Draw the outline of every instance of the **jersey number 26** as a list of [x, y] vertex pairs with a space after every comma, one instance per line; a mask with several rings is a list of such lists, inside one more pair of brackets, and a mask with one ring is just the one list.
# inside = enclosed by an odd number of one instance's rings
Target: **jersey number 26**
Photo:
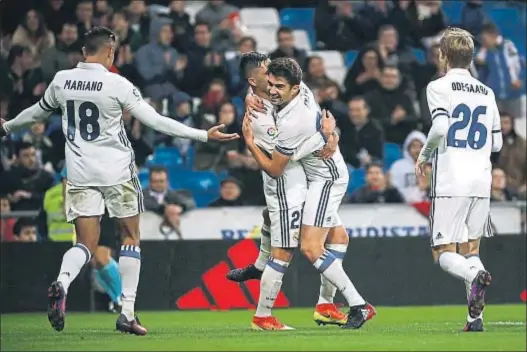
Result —
[[[469, 147], [476, 150], [484, 147], [487, 140], [487, 130], [486, 126], [478, 121], [480, 115], [486, 115], [487, 107], [485, 106], [477, 106], [473, 111], [465, 104], [459, 104], [454, 110], [452, 114], [452, 118], [457, 118], [461, 117], [462, 119], [453, 123], [450, 127], [447, 134], [447, 146], [458, 148], [465, 148]], [[467, 128], [468, 125], [468, 130], [467, 139], [456, 139], [456, 133], [459, 130], [463, 130]]]
[[68, 126], [67, 127], [67, 139], [73, 142], [75, 140], [76, 124], [76, 115], [78, 112], [79, 120], [79, 130], [81, 138], [87, 141], [92, 141], [99, 137], [100, 133], [100, 127], [98, 120], [100, 115], [98, 107], [93, 102], [81, 102], [76, 111], [75, 106], [75, 100], [69, 100], [66, 102]]

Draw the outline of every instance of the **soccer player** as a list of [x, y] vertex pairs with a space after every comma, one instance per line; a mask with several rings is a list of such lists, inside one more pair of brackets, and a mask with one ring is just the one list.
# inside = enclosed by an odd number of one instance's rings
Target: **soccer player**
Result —
[[[294, 60], [287, 58], [272, 60], [268, 67], [268, 91], [271, 103], [276, 107], [276, 122], [278, 133], [274, 150], [270, 157], [261, 151], [255, 143], [251, 124], [246, 113], [243, 125], [244, 138], [250, 151], [262, 169], [273, 177], [280, 177], [296, 152], [305, 148], [304, 142], [309, 144], [309, 153], [299, 159], [307, 177], [308, 191], [302, 214], [301, 237], [301, 250], [326, 280], [336, 286], [346, 299], [350, 307], [346, 322], [342, 327], [357, 329], [376, 314], [374, 307], [366, 302], [358, 292], [345, 272], [340, 261], [331, 250], [324, 247], [329, 231], [338, 232], [340, 237], [348, 236], [338, 214], [338, 209], [346, 191], [349, 177], [347, 167], [338, 148], [333, 156], [328, 159], [320, 158], [320, 149], [325, 145], [325, 136], [317, 132], [320, 128], [322, 118], [318, 106], [307, 89], [301, 88], [302, 70]], [[314, 134], [320, 139], [318, 144], [311, 144], [311, 138]]]
[[116, 35], [106, 27], [96, 27], [86, 33], [83, 51], [86, 60], [75, 68], [58, 72], [38, 103], [22, 111], [16, 118], [7, 122], [1, 121], [0, 136], [26, 125], [46, 118], [59, 107], [62, 111], [62, 125], [66, 140], [66, 163], [68, 171], [66, 198], [67, 219], [75, 224], [77, 243], [65, 253], [57, 280], [48, 289], [48, 318], [53, 328], [60, 332], [64, 328], [66, 297], [71, 282], [76, 278], [83, 266], [89, 262], [98, 242], [100, 233], [99, 220], [106, 206], [111, 217], [118, 217], [122, 236], [122, 243], [119, 261], [119, 269], [122, 279], [122, 312], [116, 322], [116, 330], [143, 336], [148, 332], [135, 317], [134, 308], [141, 263], [141, 251], [139, 245], [139, 215], [143, 210], [142, 192], [136, 173], [134, 153], [123, 127], [122, 110], [127, 110], [142, 123], [165, 134], [202, 141], [215, 140], [223, 141], [239, 138], [237, 134], [225, 134], [220, 132], [222, 125], [216, 126], [207, 131], [194, 129], [162, 116], [143, 100], [138, 90], [127, 79], [108, 71], [114, 60]]
[[[263, 212], [264, 222], [262, 229], [261, 249], [255, 265], [240, 269], [236, 269], [228, 273], [227, 277], [234, 281], [244, 281], [250, 278], [261, 278], [260, 296], [255, 316], [252, 322], [253, 328], [267, 330], [286, 330], [291, 328], [278, 321], [271, 313], [271, 309], [278, 294], [282, 283], [282, 278], [293, 256], [293, 251], [298, 245], [302, 206], [305, 201], [307, 192], [306, 176], [302, 167], [295, 159], [301, 157], [303, 153], [310, 153], [299, 149], [287, 166], [282, 176], [275, 178], [262, 171], [267, 207]], [[248, 82], [253, 94], [261, 99], [265, 105], [267, 111], [263, 113], [256, 113], [256, 117], [251, 123], [254, 129], [255, 144], [263, 151], [269, 155], [274, 151], [277, 133], [274, 115], [274, 109], [267, 91], [267, 78], [266, 73], [269, 60], [266, 55], [255, 52], [250, 52], [241, 56], [240, 71]], [[344, 324], [346, 320], [346, 315], [339, 311], [332, 301], [334, 294], [333, 284], [325, 283], [331, 285], [330, 293], [325, 295], [331, 303], [318, 305], [318, 310], [325, 314], [321, 317], [325, 323]], [[324, 151], [330, 154], [336, 150], [338, 139], [333, 133], [334, 119], [328, 125], [326, 135], [332, 140], [325, 147]], [[337, 243], [329, 245], [342, 250], [343, 257], [348, 239], [347, 234], [341, 241], [344, 245]], [[316, 144], [319, 136], [313, 136]], [[328, 293], [326, 286], [322, 293]], [[325, 124], [331, 119], [324, 119]]]
[[[483, 331], [483, 322], [482, 315], [485, 292], [491, 281], [491, 275], [485, 269], [479, 257], [479, 247], [481, 237], [493, 236], [490, 216], [491, 152], [499, 152], [503, 143], [500, 124], [500, 118], [493, 91], [471, 76], [469, 69], [474, 55], [474, 43], [472, 37], [467, 31], [456, 28], [448, 28], [440, 40], [440, 59], [446, 71], [445, 76], [429, 83], [427, 90], [427, 98], [432, 118], [432, 126], [415, 166], [417, 175], [422, 175], [424, 167], [429, 158], [433, 155], [433, 165], [431, 183], [431, 193], [432, 203], [430, 212], [431, 240], [432, 251], [434, 259], [444, 271], [464, 281], [467, 289], [468, 314], [464, 331]], [[455, 250], [459, 243], [459, 255]]]

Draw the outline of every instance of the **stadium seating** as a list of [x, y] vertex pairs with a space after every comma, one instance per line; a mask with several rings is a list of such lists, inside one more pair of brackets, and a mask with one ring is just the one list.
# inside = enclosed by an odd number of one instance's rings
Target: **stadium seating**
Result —
[[277, 27], [248, 27], [246, 33], [248, 35], [254, 37], [258, 44], [258, 51], [265, 53], [269, 53], [273, 51], [276, 47], [276, 35]]
[[352, 193], [365, 184], [365, 170], [364, 168], [354, 169], [350, 167], [349, 171], [350, 173], [350, 177], [348, 186], [347, 193], [351, 195]]
[[344, 56], [344, 62], [346, 67], [351, 67], [354, 62], [357, 58], [358, 54], [358, 52], [354, 50], [350, 50], [346, 52]]
[[141, 186], [143, 189], [148, 187], [149, 179], [149, 172], [148, 168], [140, 168], [138, 171], [138, 176]]
[[147, 166], [151, 166], [158, 165], [168, 167], [184, 167], [184, 159], [180, 152], [178, 148], [172, 147], [157, 147], [153, 155], [148, 158], [146, 164]]
[[383, 162], [385, 169], [389, 169], [394, 162], [402, 158], [403, 156], [400, 146], [396, 144], [392, 143], [385, 143], [384, 146], [384, 155]]
[[311, 51], [312, 47], [311, 46], [310, 40], [306, 31], [304, 30], [294, 30], [293, 33], [296, 48], [301, 49], [308, 51]]
[[311, 44], [312, 49], [316, 47], [316, 36], [314, 28], [314, 8], [285, 8], [280, 11], [280, 25], [290, 27], [293, 29], [300, 29], [305, 30], [307, 34]]
[[248, 28], [257, 27], [269, 27], [278, 28], [280, 25], [280, 21], [278, 13], [275, 8], [244, 8], [240, 10], [240, 19], [243, 24]]
[[173, 169], [169, 171], [169, 181], [171, 188], [176, 190], [180, 189], [187, 190], [191, 192], [196, 202], [198, 207], [202, 207], [208, 205], [210, 202], [219, 197], [220, 180], [214, 171], [196, 171], [181, 169]]
[[413, 54], [419, 63], [422, 64], [426, 63], [426, 54], [424, 50], [418, 48], [414, 48], [413, 50]]
[[344, 60], [342, 54], [337, 51], [312, 51], [309, 55], [315, 55], [321, 57], [323, 60], [325, 65], [327, 76], [331, 79], [335, 81], [342, 87], [347, 70], [344, 64]]

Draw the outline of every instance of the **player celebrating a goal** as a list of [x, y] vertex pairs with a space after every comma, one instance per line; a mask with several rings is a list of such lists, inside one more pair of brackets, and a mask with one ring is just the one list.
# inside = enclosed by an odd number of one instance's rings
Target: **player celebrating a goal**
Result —
[[[431, 183], [431, 192], [432, 204], [430, 212], [431, 242], [434, 259], [444, 271], [464, 281], [467, 289], [468, 315], [464, 331], [483, 331], [482, 311], [484, 307], [484, 294], [491, 281], [491, 275], [485, 269], [479, 257], [480, 238], [492, 236], [490, 213], [491, 165], [490, 156], [491, 152], [499, 152], [503, 144], [500, 125], [500, 116], [493, 91], [471, 76], [468, 70], [473, 59], [474, 45], [472, 37], [467, 31], [456, 28], [449, 28], [444, 33], [440, 41], [440, 59], [446, 71], [445, 76], [429, 83], [427, 90], [427, 97], [432, 120], [432, 125], [426, 142], [416, 163], [416, 173], [422, 176], [425, 163], [433, 156], [433, 165]], [[459, 243], [459, 255], [455, 250]]]
[[59, 331], [63, 330], [65, 323], [66, 296], [70, 285], [84, 265], [88, 263], [98, 243], [100, 232], [99, 220], [106, 207], [110, 215], [119, 219], [122, 237], [119, 265], [122, 282], [122, 312], [116, 323], [116, 330], [143, 336], [148, 332], [140, 323], [134, 313], [135, 300], [139, 279], [141, 256], [139, 244], [139, 215], [143, 210], [142, 191], [136, 174], [134, 152], [124, 130], [122, 110], [127, 110], [142, 123], [165, 134], [201, 141], [214, 140], [224, 141], [239, 138], [238, 134], [224, 134], [219, 131], [223, 126], [216, 126], [207, 131], [194, 129], [162, 116], [143, 100], [139, 92], [127, 79], [108, 71], [114, 60], [116, 36], [112, 31], [103, 27], [96, 27], [86, 33], [83, 51], [86, 60], [75, 68], [58, 72], [38, 103], [24, 110], [13, 120], [1, 123], [0, 135], [4, 135], [15, 129], [46, 118], [56, 109], [62, 109], [62, 125], [66, 140], [66, 164], [68, 171], [65, 204], [67, 219], [74, 222], [77, 236], [77, 243], [65, 253], [57, 280], [52, 283], [48, 291], [48, 318], [53, 328]]

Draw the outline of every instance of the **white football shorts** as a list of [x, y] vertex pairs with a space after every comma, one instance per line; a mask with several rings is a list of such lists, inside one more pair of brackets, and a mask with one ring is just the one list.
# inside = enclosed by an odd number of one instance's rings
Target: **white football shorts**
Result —
[[327, 228], [330, 228], [343, 225], [338, 214], [338, 210], [341, 204], [343, 198], [347, 190], [347, 182], [320, 181], [317, 181], [309, 183], [307, 195], [303, 213], [302, 222], [304, 225]]
[[484, 237], [489, 237], [493, 236], [493, 232], [490, 214], [490, 198], [470, 197], [436, 197], [431, 200], [430, 216], [431, 246], [435, 246], [456, 243], [464, 243]]
[[131, 217], [144, 212], [143, 195], [138, 178], [135, 176], [130, 180], [121, 184], [110, 186], [76, 186], [68, 181], [66, 187], [66, 194], [65, 205], [67, 221], [71, 222], [78, 217], [102, 216], [105, 211], [105, 205], [108, 210], [110, 217], [122, 218]]

